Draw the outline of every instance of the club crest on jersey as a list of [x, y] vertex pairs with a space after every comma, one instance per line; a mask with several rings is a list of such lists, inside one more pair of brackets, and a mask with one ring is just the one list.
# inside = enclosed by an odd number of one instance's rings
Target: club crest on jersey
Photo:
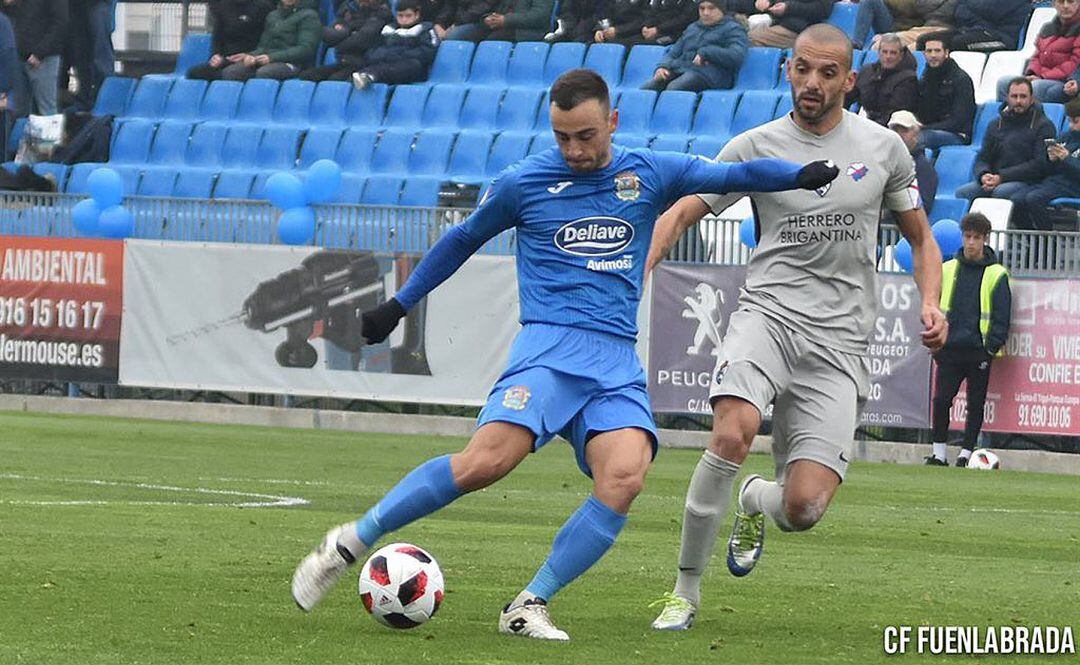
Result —
[[867, 175], [869, 171], [868, 167], [863, 162], [853, 162], [848, 166], [846, 171], [847, 175], [857, 182]]
[[505, 391], [502, 403], [505, 408], [516, 411], [520, 411], [525, 409], [531, 396], [530, 390], [525, 386], [511, 386]]
[[616, 197], [622, 201], [636, 201], [640, 196], [640, 181], [637, 175], [634, 171], [626, 171], [618, 174], [614, 177]]

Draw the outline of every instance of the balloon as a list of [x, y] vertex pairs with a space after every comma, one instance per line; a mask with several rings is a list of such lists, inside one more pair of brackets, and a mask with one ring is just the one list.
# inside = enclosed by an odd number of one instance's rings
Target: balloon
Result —
[[963, 235], [959, 225], [955, 220], [949, 219], [942, 219], [935, 223], [932, 228], [933, 235], [939, 246], [944, 260], [949, 260], [963, 247]]
[[274, 206], [283, 210], [287, 210], [305, 205], [304, 186], [296, 176], [290, 173], [278, 172], [270, 176], [265, 183], [265, 191], [266, 197]]
[[278, 222], [278, 234], [282, 242], [291, 245], [308, 244], [312, 239], [315, 232], [315, 218], [314, 211], [308, 207], [294, 207], [282, 213]]
[[134, 231], [134, 219], [132, 213], [124, 207], [117, 205], [104, 209], [101, 213], [99, 224], [102, 235], [109, 238], [123, 238], [131, 235]]
[[327, 159], [322, 159], [317, 161], [310, 167], [305, 185], [306, 198], [309, 203], [326, 203], [332, 201], [338, 194], [341, 186], [342, 174], [340, 166], [334, 161]]
[[913, 260], [912, 249], [907, 239], [901, 239], [896, 245], [894, 251], [894, 259], [899, 267], [906, 272], [911, 272], [913, 268]]
[[102, 167], [94, 170], [88, 177], [87, 186], [91, 196], [101, 209], [121, 204], [123, 196], [123, 183], [119, 174], [114, 169]]
[[96, 236], [99, 232], [99, 218], [101, 214], [101, 209], [93, 199], [84, 199], [75, 205], [72, 211], [72, 218], [76, 230], [80, 235], [87, 236]]
[[754, 217], [748, 217], [741, 222], [739, 232], [741, 242], [749, 248], [756, 248], [758, 241], [756, 234], [756, 226]]

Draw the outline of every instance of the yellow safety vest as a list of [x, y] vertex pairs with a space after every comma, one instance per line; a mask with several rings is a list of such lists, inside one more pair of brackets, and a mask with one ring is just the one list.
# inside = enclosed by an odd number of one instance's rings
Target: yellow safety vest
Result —
[[[991, 323], [993, 293], [1000, 280], [1008, 276], [1007, 270], [1001, 264], [992, 264], [985, 267], [982, 277], [980, 288], [980, 331], [985, 347]], [[942, 267], [942, 285], [941, 310], [947, 314], [950, 308], [953, 294], [959, 271], [959, 261], [954, 258], [944, 263]], [[995, 355], [1004, 356], [1004, 344]]]

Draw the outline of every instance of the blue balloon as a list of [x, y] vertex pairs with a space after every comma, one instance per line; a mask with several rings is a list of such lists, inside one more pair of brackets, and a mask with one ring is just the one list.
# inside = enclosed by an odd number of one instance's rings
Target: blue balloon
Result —
[[327, 159], [320, 159], [313, 164], [308, 171], [305, 188], [308, 203], [326, 203], [335, 199], [339, 192], [342, 180], [342, 172], [340, 166], [334, 161]]
[[932, 228], [932, 233], [940, 248], [944, 260], [950, 260], [963, 245], [963, 235], [959, 225], [955, 220], [949, 219], [942, 219], [935, 223]]
[[282, 242], [291, 245], [298, 245], [310, 243], [315, 234], [315, 218], [314, 211], [309, 207], [294, 207], [282, 213], [278, 222], [278, 235]]
[[101, 211], [99, 223], [101, 234], [109, 238], [123, 238], [132, 235], [134, 231], [134, 219], [132, 213], [124, 207], [117, 205], [106, 208]]
[[86, 236], [95, 236], [99, 234], [99, 220], [101, 213], [101, 209], [93, 199], [86, 199], [76, 204], [72, 210], [72, 217], [75, 228], [79, 235]]
[[123, 183], [119, 174], [111, 168], [103, 167], [94, 170], [88, 177], [87, 186], [91, 196], [101, 209], [121, 204], [123, 197]]
[[739, 232], [741, 242], [749, 248], [754, 248], [758, 245], [758, 240], [756, 236], [756, 226], [754, 217], [748, 217], [741, 221]]
[[901, 239], [896, 245], [894, 249], [894, 259], [899, 266], [906, 272], [911, 272], [913, 268], [913, 256], [911, 246], [907, 239]]
[[284, 210], [305, 206], [304, 184], [292, 173], [278, 172], [270, 176], [265, 183], [265, 191], [266, 197], [275, 207]]

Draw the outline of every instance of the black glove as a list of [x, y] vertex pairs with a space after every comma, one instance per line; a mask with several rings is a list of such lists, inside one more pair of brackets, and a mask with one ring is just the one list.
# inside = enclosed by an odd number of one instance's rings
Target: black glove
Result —
[[819, 160], [805, 165], [799, 172], [797, 176], [797, 184], [799, 188], [809, 190], [815, 190], [828, 184], [838, 177], [839, 173], [839, 169], [835, 166], [831, 160]]
[[406, 311], [394, 297], [361, 315], [361, 334], [369, 344], [376, 344], [384, 341], [396, 327], [401, 318], [406, 317]]

